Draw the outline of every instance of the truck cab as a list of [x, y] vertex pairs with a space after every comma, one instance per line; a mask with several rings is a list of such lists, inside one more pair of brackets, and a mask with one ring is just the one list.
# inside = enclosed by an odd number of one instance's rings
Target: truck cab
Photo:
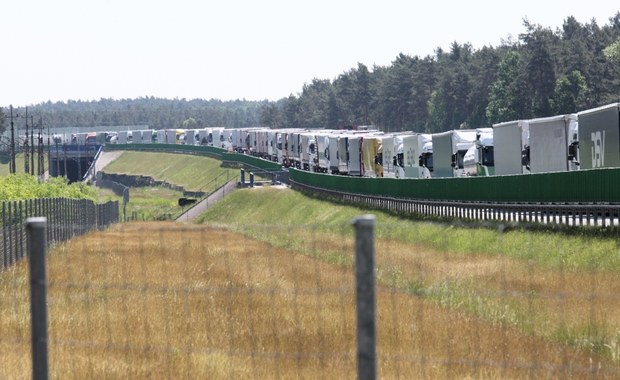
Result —
[[420, 174], [420, 178], [432, 178], [434, 170], [433, 155], [433, 145], [432, 140], [424, 143], [421, 153], [419, 157]]
[[468, 149], [463, 159], [463, 165], [464, 175], [469, 176], [489, 176], [494, 175], [494, 157], [493, 134], [493, 128], [480, 128], [476, 130], [476, 139], [475, 144]]

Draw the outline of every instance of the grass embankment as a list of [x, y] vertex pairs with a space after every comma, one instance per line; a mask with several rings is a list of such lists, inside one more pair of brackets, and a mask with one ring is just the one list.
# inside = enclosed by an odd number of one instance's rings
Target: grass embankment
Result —
[[136, 152], [126, 151], [118, 158], [105, 167], [103, 171], [107, 173], [117, 173], [149, 176], [155, 179], [181, 186], [190, 191], [202, 191], [209, 192], [216, 178], [220, 177], [225, 178], [228, 173], [230, 179], [238, 175], [237, 171], [221, 167], [221, 161], [209, 157], [166, 153]]
[[[7, 176], [10, 172], [10, 157], [8, 153], [2, 153], [0, 156], [0, 176]], [[16, 173], [25, 173], [25, 157], [23, 153], [18, 153], [15, 160], [16, 162]], [[48, 163], [48, 159], [47, 150], [45, 150], [44, 159], [44, 168], [47, 172], [49, 168]], [[34, 172], [36, 172], [38, 167], [37, 158], [38, 160], [38, 153], [35, 152]], [[30, 160], [29, 163], [33, 163]]]
[[[462, 228], [439, 224], [414, 222], [374, 211], [377, 216], [377, 260], [379, 284], [445, 307], [444, 313], [463, 313], [485, 321], [491, 326], [503, 326], [526, 336], [534, 336], [556, 346], [557, 359], [562, 360], [564, 350], [578, 349], [585, 355], [601, 355], [615, 361], [616, 372], [620, 363], [620, 255], [616, 240], [551, 233], [534, 233], [515, 230], [503, 233], [495, 230]], [[352, 245], [343, 243], [343, 238], [351, 236], [351, 228], [345, 227], [353, 217], [368, 211], [308, 198], [296, 192], [266, 189], [238, 191], [204, 214], [202, 222], [218, 224], [278, 247], [283, 247], [314, 256], [326, 262], [338, 264], [348, 268], [352, 266]], [[532, 346], [530, 350], [534, 366], [544, 348]], [[316, 227], [307, 231], [292, 226], [311, 224]], [[481, 352], [481, 361], [489, 353]], [[467, 345], [476, 344], [470, 341], [461, 343]], [[514, 344], [508, 340], [504, 345]]]
[[[238, 171], [219, 167], [222, 162], [208, 157], [165, 153], [137, 152], [126, 151], [118, 158], [106, 166], [103, 171], [109, 173], [118, 173], [136, 175], [144, 175], [176, 185], [183, 186], [186, 190], [210, 193], [229, 180], [238, 175]], [[159, 187], [143, 187], [139, 188], [131, 188], [126, 213], [128, 218], [135, 214], [140, 220], [157, 220], [175, 218], [183, 211], [177, 204], [178, 199], [183, 196], [182, 192]], [[119, 200], [122, 205], [122, 198], [114, 195], [112, 191], [99, 189], [99, 198], [103, 201], [111, 199]]]
[[[125, 213], [128, 220], [136, 219], [139, 220], [170, 220], [176, 218], [182, 211], [177, 202], [179, 198], [183, 196], [182, 192], [169, 189], [162, 187], [138, 187], [129, 189], [129, 201], [126, 207]], [[120, 213], [122, 219], [123, 213], [123, 197], [116, 195], [112, 190], [100, 188], [97, 188], [97, 198], [99, 202], [106, 202], [112, 200], [119, 201]]]

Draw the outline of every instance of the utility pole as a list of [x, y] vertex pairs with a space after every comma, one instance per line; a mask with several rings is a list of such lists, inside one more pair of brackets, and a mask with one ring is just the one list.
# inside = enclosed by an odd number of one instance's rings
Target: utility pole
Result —
[[29, 146], [28, 116], [28, 110], [26, 106], [25, 114], [26, 115], [22, 117], [26, 119], [26, 130], [24, 144], [24, 160], [25, 158], [24, 165], [25, 173], [29, 174], [30, 172], [30, 156], [29, 158], [30, 152]]
[[11, 175], [16, 173], [15, 150], [15, 144], [14, 123], [14, 119], [19, 118], [18, 114], [13, 115], [13, 108], [11, 104], [10, 107], [10, 116], [9, 114], [10, 122], [11, 133], [10, 152], [11, 157], [10, 160], [10, 171]]
[[35, 166], [34, 161], [34, 131], [35, 127], [33, 119], [33, 115], [30, 116], [31, 120], [31, 140], [30, 145], [31, 149], [31, 153], [30, 160], [31, 158], [30, 173], [32, 175], [34, 175]]
[[37, 175], [41, 181], [42, 178], [43, 170], [44, 169], [43, 156], [43, 151], [42, 130], [43, 126], [42, 125], [42, 118], [40, 117], [38, 124], [38, 129], [39, 129], [37, 141]]
[[[47, 127], [47, 146], [48, 164], [48, 168], [49, 176], [51, 176], [51, 147], [50, 132], [50, 128], [49, 123], [46, 123]], [[42, 117], [40, 118], [41, 122], [42, 122]]]
[[64, 156], [64, 177], [67, 178], [68, 178], [67, 165], [67, 146], [66, 144], [67, 143], [63, 144]]
[[[41, 180], [45, 172], [45, 156], [43, 136], [43, 131], [44, 125], [42, 121], [42, 117], [40, 116], [38, 124], [39, 125], [38, 148], [38, 174]], [[49, 146], [49, 134], [48, 136], [48, 148]]]

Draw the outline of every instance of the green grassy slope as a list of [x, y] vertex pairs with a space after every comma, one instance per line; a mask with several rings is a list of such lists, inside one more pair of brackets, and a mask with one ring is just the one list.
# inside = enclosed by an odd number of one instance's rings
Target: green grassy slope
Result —
[[240, 230], [252, 230], [247, 226], [258, 225], [291, 226], [313, 225], [318, 226], [319, 230], [330, 231], [342, 230], [352, 234], [351, 220], [356, 216], [371, 213], [376, 215], [377, 225], [376, 233], [378, 238], [386, 238], [409, 243], [421, 244], [446, 252], [468, 254], [472, 253], [479, 254], [502, 255], [547, 266], [577, 269], [620, 270], [620, 253], [617, 248], [617, 242], [610, 238], [583, 236], [570, 236], [556, 233], [513, 230], [506, 232], [491, 229], [459, 227], [455, 225], [412, 221], [381, 212], [367, 210], [333, 203], [308, 197], [300, 193], [287, 189], [266, 188], [238, 190], [215, 205], [198, 220], [202, 223], [221, 223], [230, 225]]
[[178, 185], [183, 186], [186, 190], [201, 191], [210, 191], [209, 186], [215, 178], [221, 175], [225, 177], [227, 172], [231, 179], [238, 174], [236, 170], [221, 168], [221, 161], [209, 157], [164, 153], [138, 152], [126, 151], [120, 157], [105, 167], [103, 171], [109, 173], [118, 173], [149, 176], [159, 180], [163, 180]]
[[[9, 165], [10, 160], [9, 155], [3, 153], [0, 157], [0, 176], [4, 176], [10, 173], [10, 169], [9, 171], [10, 163]], [[18, 153], [16, 156], [16, 169], [17, 173], [24, 173], [25, 167], [24, 153]], [[48, 157], [46, 152], [44, 158], [44, 165], [46, 172], [48, 169]], [[36, 173], [38, 167], [37, 160], [38, 156], [35, 152], [35, 156], [34, 169]]]

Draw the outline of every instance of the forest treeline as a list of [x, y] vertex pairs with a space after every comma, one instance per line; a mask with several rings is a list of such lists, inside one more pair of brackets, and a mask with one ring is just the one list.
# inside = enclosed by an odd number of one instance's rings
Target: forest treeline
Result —
[[209, 127], [334, 128], [356, 125], [373, 125], [385, 131], [409, 130], [433, 133], [452, 129], [487, 127], [498, 122], [570, 113], [620, 101], [620, 11], [601, 27], [593, 20], [582, 25], [572, 16], [565, 19], [562, 26], [554, 29], [524, 20], [524, 32], [515, 39], [504, 40], [498, 47], [487, 46], [477, 49], [467, 43], [461, 44], [455, 42], [446, 50], [439, 48], [432, 54], [424, 57], [399, 54], [389, 66], [368, 67], [361, 63], [333, 79], [313, 79], [304, 85], [301, 91], [276, 101], [234, 101], [145, 98], [116, 100], [49, 102], [29, 107], [29, 112], [51, 127], [85, 127], [109, 125], [147, 125], [155, 129], [181, 127], [196, 128]]
[[525, 30], [516, 41], [505, 41], [498, 47], [484, 47], [475, 51], [470, 44], [453, 43], [447, 51], [438, 48], [432, 56], [420, 57], [401, 54], [388, 66], [369, 68], [362, 64], [342, 74], [332, 81], [315, 79], [305, 85], [301, 93], [266, 105], [261, 115], [261, 124], [276, 127], [332, 127], [346, 125], [376, 125], [387, 131], [412, 130], [418, 132], [439, 132], [453, 129], [487, 127], [498, 122], [570, 113], [620, 101], [620, 61], [618, 56], [620, 32], [620, 13], [616, 13], [602, 28], [593, 21], [582, 25], [573, 17], [568, 17], [560, 28], [554, 30], [524, 21]]
[[[177, 128], [185, 127], [189, 128], [218, 127], [237, 128], [251, 126], [258, 126], [260, 122], [260, 111], [267, 101], [260, 102], [241, 100], [231, 101], [192, 99], [167, 99], [152, 97], [142, 97], [135, 99], [103, 99], [92, 101], [47, 102], [35, 105], [29, 106], [27, 110], [29, 114], [34, 116], [33, 120], [36, 126], [41, 118], [45, 128], [64, 128], [68, 127], [85, 128], [104, 126], [116, 127], [121, 126], [148, 127], [154, 129]], [[16, 114], [25, 115], [26, 109], [22, 107], [13, 109]], [[23, 119], [18, 122], [24, 125]]]

